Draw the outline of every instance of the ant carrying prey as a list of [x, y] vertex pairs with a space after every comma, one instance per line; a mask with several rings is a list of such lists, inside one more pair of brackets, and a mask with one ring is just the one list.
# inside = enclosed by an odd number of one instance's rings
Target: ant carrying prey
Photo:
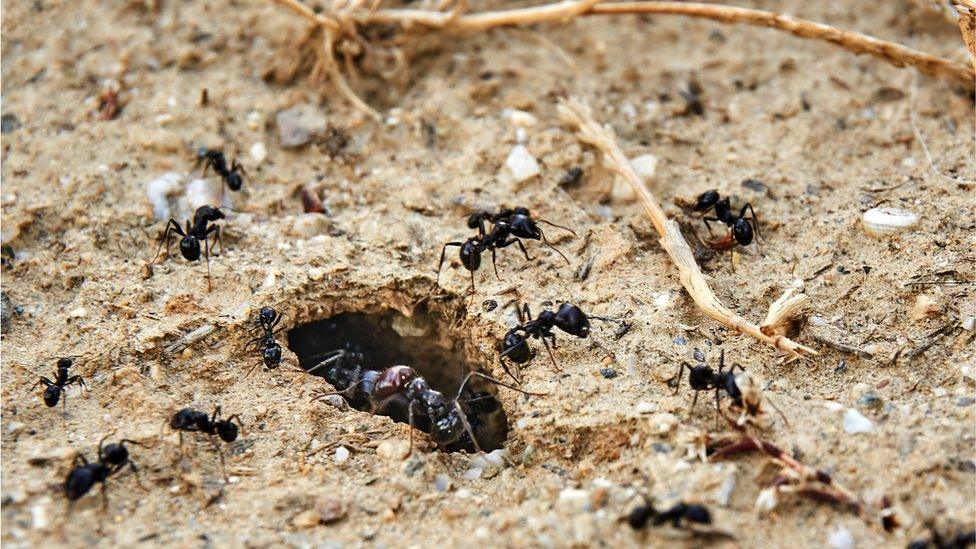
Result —
[[528, 343], [529, 338], [542, 339], [555, 369], [561, 371], [552, 353], [552, 348], [556, 347], [555, 335], [552, 330], [558, 328], [568, 334], [584, 339], [588, 337], [590, 330], [590, 319], [613, 322], [624, 323], [616, 319], [586, 315], [577, 305], [562, 303], [556, 312], [544, 309], [533, 321], [528, 304], [524, 304], [521, 308], [516, 306], [520, 324], [507, 332], [499, 344], [500, 360], [503, 368], [508, 375], [519, 384], [518, 379], [514, 376], [505, 363], [506, 358], [516, 364], [524, 364], [531, 360], [532, 353]]
[[198, 156], [197, 165], [204, 164], [203, 175], [206, 175], [207, 168], [212, 167], [215, 172], [219, 175], [222, 181], [222, 190], [225, 185], [233, 191], [238, 191], [242, 188], [244, 169], [242, 165], [235, 159], [229, 168], [225, 157], [222, 151], [213, 149], [202, 148], [198, 150]]
[[[472, 379], [476, 378], [532, 396], [544, 396], [544, 394], [529, 392], [507, 384], [479, 372], [469, 372], [461, 383], [456, 396], [450, 400], [441, 392], [430, 387], [427, 381], [411, 367], [402, 365], [391, 366], [380, 371], [372, 369], [358, 360], [362, 355], [340, 350], [326, 354], [327, 358], [308, 370], [309, 374], [321, 368], [327, 368], [326, 379], [336, 387], [337, 391], [319, 395], [314, 400], [320, 400], [335, 394], [341, 395], [351, 403], [367, 403], [372, 414], [387, 413], [388, 408], [402, 405], [406, 406], [407, 421], [410, 427], [410, 447], [413, 451], [413, 428], [423, 428], [440, 448], [466, 447], [468, 440], [476, 453], [482, 451], [472, 425], [472, 420], [480, 421], [479, 415], [494, 412], [484, 400], [482, 394], [476, 393], [469, 403], [461, 398]], [[334, 381], [330, 376], [339, 373], [334, 366], [340, 362], [357, 374], [355, 379], [345, 376]]]
[[83, 389], [87, 390], [87, 387], [82, 377], [78, 375], [69, 376], [69, 369], [73, 364], [74, 357], [64, 357], [58, 359], [57, 366], [53, 381], [43, 375], [28, 391], [32, 391], [37, 385], [42, 384], [46, 386], [43, 397], [46, 406], [53, 407], [57, 405], [60, 400], [64, 409], [66, 407], [67, 393], [66, 388], [71, 385], [78, 384]]
[[220, 226], [208, 224], [225, 218], [224, 214], [216, 207], [205, 205], [197, 209], [194, 215], [192, 224], [187, 219], [185, 232], [175, 219], [170, 219], [161, 238], [154, 258], [150, 261], [149, 266], [153, 265], [159, 256], [165, 241], [168, 257], [171, 231], [182, 237], [180, 241], [180, 253], [187, 261], [198, 261], [201, 253], [200, 241], [204, 242], [204, 250], [207, 268], [208, 291], [212, 290], [209, 260], [211, 247], [209, 239], [210, 234], [214, 234], [214, 246], [220, 244], [221, 253], [223, 252], [222, 243], [220, 239]]
[[105, 491], [105, 487], [107, 479], [118, 472], [127, 465], [131, 467], [134, 473], [138, 474], [138, 468], [129, 458], [129, 453], [125, 443], [141, 446], [145, 446], [140, 443], [129, 439], [123, 439], [119, 442], [103, 446], [104, 441], [109, 437], [105, 437], [99, 442], [97, 458], [97, 462], [89, 463], [82, 453], [77, 455], [64, 483], [64, 492], [70, 503], [79, 499], [91, 490], [96, 483], [102, 483], [102, 491], [103, 507], [107, 507], [107, 497]]
[[[443, 247], [437, 270], [437, 285], [448, 247], [459, 247], [459, 258], [462, 264], [470, 273], [472, 293], [474, 292], [474, 273], [481, 267], [481, 253], [490, 251], [492, 255], [492, 262], [496, 277], [500, 279], [496, 263], [496, 251], [517, 243], [527, 260], [531, 260], [521, 239], [541, 241], [554, 250], [570, 265], [569, 259], [549, 242], [538, 223], [544, 223], [568, 231], [575, 237], [576, 233], [570, 229], [542, 219], [534, 220], [527, 208], [517, 207], [509, 209], [505, 208], [497, 213], [493, 213], [483, 210], [472, 213], [468, 218], [467, 224], [470, 229], [478, 229], [478, 235], [469, 238], [463, 242], [448, 242]], [[486, 222], [491, 224], [490, 230], [486, 228]]]
[[[723, 223], [729, 228], [729, 232], [723, 239], [707, 242], [708, 246], [714, 250], [731, 250], [736, 244], [747, 247], [753, 240], [754, 236], [761, 236], [758, 219], [750, 203], [746, 203], [740, 210], [738, 216], [732, 213], [729, 197], [721, 198], [719, 193], [715, 190], [710, 190], [700, 194], [692, 209], [696, 212], [703, 213], [714, 211], [714, 217], [703, 217], [706, 227], [711, 231], [710, 221]], [[745, 217], [747, 209], [751, 217]]]
[[[260, 311], [258, 320], [260, 328], [263, 332], [263, 335], [254, 338], [248, 342], [248, 347], [255, 344], [263, 348], [262, 354], [265, 367], [270, 370], [277, 369], [281, 362], [282, 349], [275, 339], [275, 328], [284, 315], [280, 315], [271, 307], [263, 307]], [[245, 377], [249, 376], [257, 366], [257, 363], [248, 372]]]

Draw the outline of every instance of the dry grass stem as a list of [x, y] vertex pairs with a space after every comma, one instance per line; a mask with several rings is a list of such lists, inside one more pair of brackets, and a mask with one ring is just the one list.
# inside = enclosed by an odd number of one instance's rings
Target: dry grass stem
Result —
[[788, 288], [782, 296], [770, 305], [766, 318], [760, 325], [760, 330], [766, 335], [784, 335], [787, 331], [790, 323], [800, 317], [809, 305], [809, 297], [803, 293], [796, 293], [795, 288]]
[[704, 276], [696, 263], [691, 249], [681, 234], [676, 222], [667, 218], [656, 199], [644, 185], [619, 147], [612, 130], [597, 123], [593, 118], [589, 108], [575, 99], [562, 100], [557, 108], [564, 120], [576, 127], [578, 138], [600, 150], [605, 155], [605, 164], [624, 179], [638, 195], [656, 230], [661, 237], [660, 242], [678, 269], [681, 283], [698, 306], [706, 315], [730, 328], [764, 342], [795, 357], [805, 354], [817, 354], [814, 350], [793, 341], [783, 335], [766, 335], [759, 327], [731, 311], [720, 302], [711, 290]]

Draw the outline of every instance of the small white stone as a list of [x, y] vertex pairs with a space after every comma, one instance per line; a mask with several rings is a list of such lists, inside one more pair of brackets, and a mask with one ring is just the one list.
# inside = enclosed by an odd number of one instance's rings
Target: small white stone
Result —
[[976, 315], [966, 315], [963, 320], [961, 324], [962, 328], [968, 331], [972, 331], [976, 325]]
[[308, 276], [310, 280], [317, 281], [324, 277], [324, 272], [322, 269], [315, 267], [308, 269]]
[[435, 477], [435, 489], [440, 492], [446, 492], [451, 488], [452, 482], [449, 476], [445, 474], [441, 473]]
[[273, 268], [269, 268], [266, 275], [265, 279], [262, 285], [262, 289], [267, 290], [273, 288], [276, 284], [277, 275], [277, 271]]
[[456, 497], [460, 499], [469, 499], [472, 495], [472, 493], [468, 490], [464, 488], [460, 488], [462, 489], [458, 489], [455, 493]]
[[871, 421], [856, 410], [851, 408], [845, 414], [843, 420], [843, 424], [845, 432], [852, 434], [864, 433], [871, 432], [874, 427]]
[[910, 318], [913, 320], [921, 320], [931, 315], [934, 315], [942, 311], [938, 301], [930, 295], [924, 294], [918, 295], [910, 313]]
[[589, 505], [589, 493], [585, 490], [570, 488], [565, 488], [559, 494], [557, 504], [563, 511], [577, 513], [586, 510]]
[[827, 325], [827, 321], [821, 317], [816, 315], [812, 315], [808, 318], [810, 325], [817, 327], [822, 327]]
[[229, 476], [227, 480], [229, 484], [235, 484], [239, 482], [240, 481], [240, 477], [236, 476]]
[[212, 181], [201, 179], [194, 179], [188, 185], [184, 194], [184, 200], [190, 212], [194, 212], [203, 205], [220, 205], [220, 198], [221, 184], [216, 179]]
[[841, 527], [834, 530], [828, 535], [828, 544], [834, 549], [855, 549], [855, 541], [852, 534], [845, 528]]
[[392, 461], [400, 461], [406, 458], [410, 454], [409, 442], [405, 440], [385, 440], [378, 445], [376, 449], [376, 454], [381, 458]]
[[494, 467], [504, 467], [506, 462], [507, 452], [504, 448], [500, 448], [488, 453], [484, 455], [484, 459], [487, 464]]
[[775, 488], [766, 488], [761, 491], [757, 497], [755, 504], [756, 509], [760, 515], [765, 515], [775, 509], [778, 503], [778, 496]]
[[536, 160], [523, 145], [516, 145], [509, 154], [505, 162], [505, 166], [512, 174], [516, 182], [521, 182], [536, 176], [540, 174], [540, 169]]
[[463, 478], [467, 480], [477, 480], [481, 478], [484, 469], [478, 468], [469, 469], [464, 473]]
[[520, 144], [524, 144], [527, 140], [527, 132], [525, 128], [516, 128], [515, 135], [516, 142]]
[[630, 160], [631, 165], [637, 174], [646, 183], [654, 178], [658, 161], [657, 157], [651, 154], [644, 154]]
[[48, 505], [44, 504], [40, 504], [31, 507], [31, 519], [32, 528], [39, 530], [47, 528], [49, 524], [49, 520]]
[[246, 122], [248, 126], [251, 130], [258, 130], [262, 128], [264, 124], [264, 118], [263, 114], [257, 111], [251, 111], [246, 118]]
[[249, 152], [253, 160], [258, 164], [263, 163], [267, 156], [267, 148], [263, 142], [256, 142], [250, 147]]
[[159, 220], [166, 220], [170, 218], [170, 210], [168, 202], [168, 196], [178, 191], [182, 179], [181, 175], [175, 172], [166, 172], [162, 176], [147, 183], [146, 188], [146, 192], [149, 199], [153, 206], [154, 217]]
[[87, 316], [89, 312], [87, 308], [83, 307], [79, 307], [69, 312], [68, 315], [71, 318], [81, 318]]
[[514, 109], [504, 109], [503, 114], [509, 122], [514, 126], [523, 128], [535, 126], [537, 124], [537, 120], [535, 116], [525, 111]]
[[644, 401], [640, 401], [635, 407], [635, 411], [639, 414], [647, 414], [652, 413], [655, 409], [654, 404]]
[[335, 451], [334, 460], [337, 463], [343, 463], [349, 459], [350, 453], [348, 449], [343, 446], [339, 446]]
[[658, 308], [664, 308], [668, 306], [670, 302], [670, 293], [664, 292], [655, 296], [653, 301], [654, 305]]

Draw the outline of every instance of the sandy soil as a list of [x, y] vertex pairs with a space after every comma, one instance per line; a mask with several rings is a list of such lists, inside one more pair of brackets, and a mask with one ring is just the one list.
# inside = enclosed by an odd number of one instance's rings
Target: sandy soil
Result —
[[[289, 55], [305, 23], [266, 2], [76, 2], [6, 2], [3, 17], [3, 241], [15, 255], [3, 269], [2, 442], [2, 540], [12, 548], [50, 543], [191, 546], [413, 546], [473, 542], [494, 546], [699, 545], [705, 541], [666, 526], [636, 533], [619, 521], [647, 492], [661, 506], [683, 499], [710, 506], [716, 527], [736, 536], [717, 545], [822, 547], [847, 532], [860, 547], [903, 546], [935, 518], [946, 528], [972, 527], [974, 514], [974, 378], [973, 316], [973, 187], [936, 174], [910, 124], [913, 74], [824, 44], [798, 40], [772, 31], [677, 18], [593, 18], [532, 30], [505, 30], [421, 44], [404, 84], [366, 97], [388, 120], [374, 124], [337, 95], [303, 80], [280, 86], [262, 77]], [[533, 242], [528, 262], [512, 247], [499, 256], [500, 282], [483, 266], [473, 301], [466, 299], [467, 274], [456, 261], [441, 274], [443, 290], [426, 305], [450, 320], [432, 341], [458, 342], [485, 370], [501, 376], [494, 345], [514, 320], [513, 302], [575, 301], [594, 314], [627, 318], [635, 327], [618, 340], [610, 327], [596, 325], [591, 339], [560, 338], [559, 373], [540, 355], [524, 371], [525, 387], [547, 398], [499, 392], [510, 420], [507, 464], [467, 479], [471, 456], [438, 452], [422, 434], [413, 457], [402, 457], [408, 427], [385, 418], [310, 401], [327, 384], [298, 370], [296, 356], [286, 349], [282, 369], [243, 375], [260, 357], [245, 347], [261, 305], [284, 312], [286, 329], [342, 312], [411, 311], [430, 294], [441, 244], [469, 236], [463, 218], [472, 208], [525, 205], [539, 215], [574, 228], [581, 238], [556, 238], [573, 265]], [[641, 209], [557, 119], [553, 100], [565, 92], [584, 97], [617, 132], [629, 156], [651, 153], [660, 158], [653, 189], [675, 215], [674, 199], [716, 188], [756, 207], [765, 239], [744, 250], [733, 273], [725, 256], [702, 258], [718, 297], [756, 321], [783, 290], [800, 279], [813, 306], [796, 339], [821, 350], [819, 356], [784, 366], [770, 349], [704, 320], [683, 292]], [[766, 460], [753, 456], [715, 464], [693, 457], [705, 435], [722, 435], [705, 394], [693, 412], [687, 386], [674, 396], [665, 381], [700, 347], [713, 365], [720, 353], [770, 381], [768, 394], [790, 420], [769, 415], [763, 436], [836, 477], [872, 507], [888, 496], [903, 526], [890, 534], [839, 507], [788, 497], [765, 518], [753, 509], [763, 481], [771, 477]], [[142, 278], [165, 222], [155, 217], [145, 186], [169, 170], [193, 179], [195, 149], [221, 146], [249, 170], [244, 192], [228, 196], [235, 211], [224, 224], [226, 253], [212, 260], [214, 291], [208, 294], [204, 267], [172, 256]], [[957, 29], [911, 3], [752, 3], [950, 55], [962, 53]], [[939, 170], [957, 179], [973, 180], [973, 101], [943, 82], [917, 79], [917, 125]], [[111, 434], [145, 443], [131, 450], [141, 474], [121, 473], [109, 480], [107, 511], [95, 491], [68, 510], [61, 486], [76, 451], [91, 457], [100, 439]], [[244, 435], [227, 448], [228, 485], [209, 441], [189, 435], [183, 458], [165, 419], [185, 405], [209, 411], [215, 403], [243, 418]], [[300, 103], [315, 104], [333, 131], [300, 150], [280, 148], [275, 113]], [[67, 414], [45, 407], [30, 385], [63, 355], [82, 355], [73, 371], [86, 377], [90, 393], [68, 390]], [[541, 176], [516, 184], [503, 165], [517, 134], [504, 109], [529, 111], [538, 122], [525, 130], [525, 145], [540, 164]], [[861, 213], [877, 204], [906, 208], [922, 218], [912, 230], [893, 239], [871, 239], [860, 228]], [[98, 98], [108, 78], [121, 81], [123, 109], [114, 120], [100, 120]], [[704, 116], [685, 116], [678, 92], [693, 78], [703, 88]], [[306, 184], [323, 194], [328, 216], [303, 217], [298, 190]], [[842, 417], [852, 407], [873, 422], [871, 433], [845, 434]], [[585, 169], [580, 185], [563, 189], [557, 181], [576, 165]], [[926, 351], [904, 358], [944, 325], [952, 328]], [[922, 293], [935, 304], [929, 314], [913, 319], [912, 308]], [[186, 348], [180, 337], [207, 324], [213, 332]], [[823, 340], [865, 349], [865, 358], [841, 352]], [[375, 78], [355, 85], [365, 92], [384, 88]], [[249, 151], [258, 142], [268, 151], [261, 163]], [[339, 444], [352, 452], [345, 462], [334, 459]], [[756, 191], [740, 183], [751, 177], [765, 184]]]

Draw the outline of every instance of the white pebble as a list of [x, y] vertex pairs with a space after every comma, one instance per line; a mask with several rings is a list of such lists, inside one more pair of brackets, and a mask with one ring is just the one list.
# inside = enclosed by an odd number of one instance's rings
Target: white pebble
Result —
[[530, 113], [521, 110], [511, 109], [504, 109], [503, 114], [505, 117], [513, 126], [522, 128], [535, 126], [537, 123], [536, 117]]
[[874, 427], [871, 421], [856, 410], [851, 408], [845, 414], [843, 420], [844, 431], [850, 434], [867, 433], [872, 431]]
[[827, 325], [827, 321], [821, 317], [813, 315], [808, 318], [810, 324], [816, 327], [822, 327]]
[[855, 541], [852, 534], [845, 528], [841, 527], [829, 533], [828, 540], [829, 545], [834, 549], [855, 549]]
[[202, 179], [194, 179], [189, 183], [184, 194], [184, 199], [187, 204], [189, 211], [194, 212], [203, 205], [220, 205], [220, 183], [215, 181], [210, 181]]
[[902, 231], [914, 225], [918, 222], [918, 216], [911, 212], [895, 208], [889, 208], [882, 207], [878, 208], [873, 208], [865, 212], [862, 217], [862, 222], [865, 232], [871, 236], [880, 237], [897, 233]]
[[40, 530], [41, 529], [46, 529], [49, 523], [48, 505], [42, 504], [31, 507], [31, 516], [32, 528]]
[[168, 202], [168, 196], [178, 191], [182, 178], [180, 174], [173, 172], [167, 172], [161, 176], [147, 183], [146, 190], [149, 199], [153, 206], [154, 216], [159, 220], [166, 220], [170, 218], [170, 210]]
[[71, 318], [81, 318], [87, 316], [89, 312], [87, 308], [83, 307], [79, 307], [69, 312], [68, 315]]
[[639, 414], [647, 414], [652, 413], [655, 409], [654, 405], [650, 403], [645, 401], [640, 401], [635, 407], [635, 411]]
[[468, 490], [464, 488], [460, 488], [462, 489], [458, 489], [455, 493], [456, 497], [460, 499], [469, 499], [472, 495], [472, 493]]
[[631, 165], [637, 174], [646, 183], [654, 178], [658, 161], [657, 157], [651, 154], [644, 154], [630, 160]]
[[968, 331], [972, 331], [976, 325], [976, 315], [966, 315], [963, 320], [961, 325], [963, 329]]
[[484, 469], [478, 468], [473, 468], [468, 470], [464, 473], [463, 478], [467, 480], [477, 480], [481, 478]]
[[507, 452], [504, 448], [500, 448], [488, 453], [484, 455], [484, 461], [488, 464], [495, 467], [505, 467], [505, 460], [507, 456]]
[[350, 453], [348, 449], [343, 446], [339, 446], [335, 451], [334, 460], [337, 463], [343, 463], [349, 459]]
[[778, 503], [778, 495], [775, 488], [766, 488], [761, 491], [757, 497], [755, 504], [756, 509], [760, 515], [765, 515], [775, 509]]
[[516, 145], [512, 150], [505, 161], [505, 165], [513, 176], [516, 182], [521, 182], [536, 176], [540, 174], [540, 169], [536, 160], [523, 145]]
[[324, 275], [324, 271], [322, 269], [315, 267], [309, 269], [307, 274], [310, 280], [317, 281], [321, 279]]
[[451, 487], [452, 483], [450, 477], [447, 475], [442, 473], [435, 476], [435, 489], [440, 492], [444, 492], [448, 491]]
[[570, 512], [580, 512], [586, 510], [589, 505], [589, 493], [585, 490], [570, 488], [565, 488], [559, 494], [557, 504], [563, 511]]
[[261, 112], [255, 111], [251, 111], [246, 118], [246, 122], [248, 126], [251, 130], [258, 130], [262, 128], [264, 124], [264, 117]]
[[670, 293], [664, 292], [655, 296], [653, 302], [656, 308], [664, 308], [668, 306], [670, 302]]
[[263, 142], [255, 142], [251, 147], [249, 151], [252, 158], [255, 162], [259, 164], [263, 163], [267, 156], [267, 148]]

